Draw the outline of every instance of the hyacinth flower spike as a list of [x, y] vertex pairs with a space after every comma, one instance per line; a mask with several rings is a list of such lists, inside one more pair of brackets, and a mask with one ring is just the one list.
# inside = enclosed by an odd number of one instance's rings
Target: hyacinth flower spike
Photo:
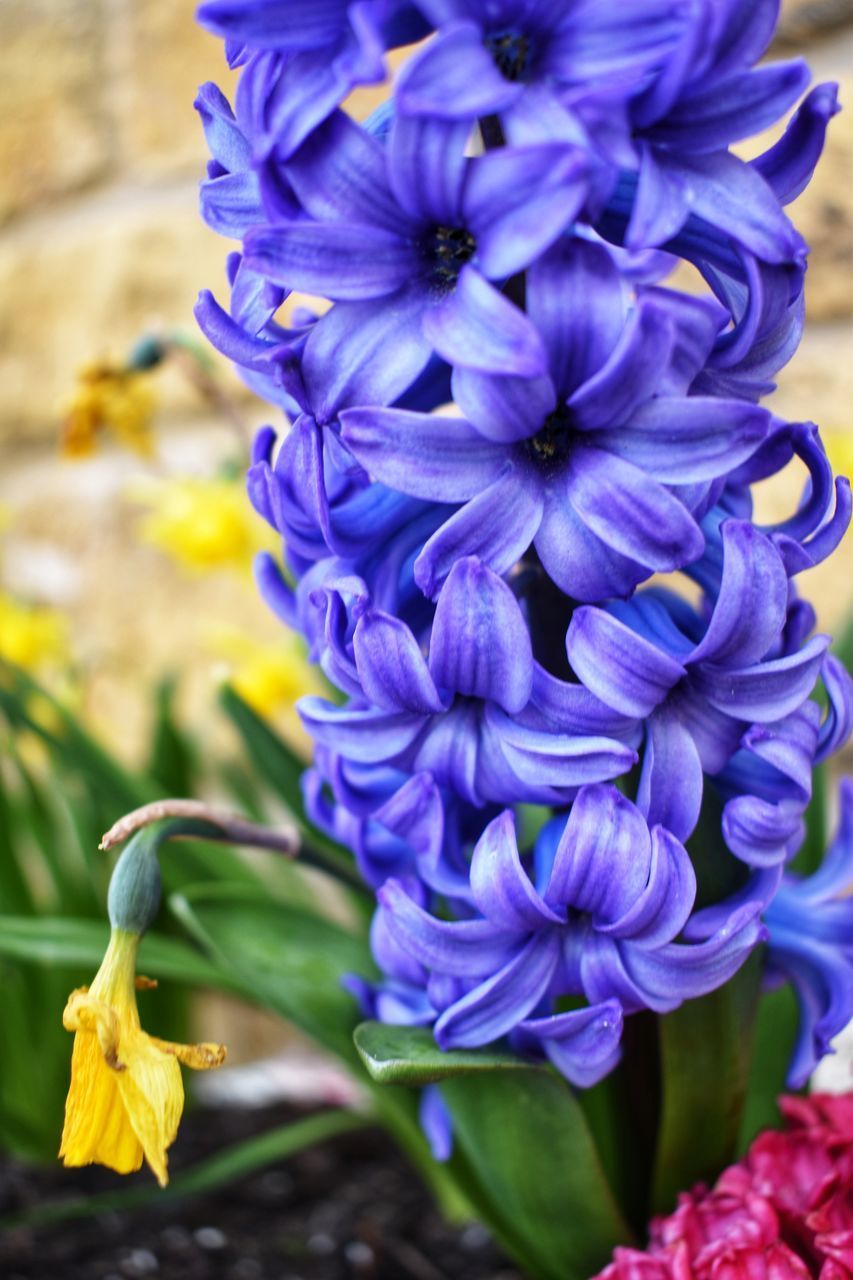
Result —
[[[256, 566], [261, 592], [343, 697], [303, 699], [299, 711], [316, 747], [304, 789], [309, 822], [347, 848], [378, 903], [369, 940], [379, 975], [349, 974], [345, 983], [370, 1022], [354, 1034], [369, 1071], [379, 1071], [370, 1043], [431, 1082], [421, 1098], [421, 1125], [437, 1160], [446, 1159], [454, 1133], [476, 1183], [480, 1156], [497, 1236], [513, 1243], [524, 1273], [584, 1280], [629, 1233], [615, 1221], [597, 1256], [590, 1236], [610, 1194], [570, 1158], [551, 1165], [543, 1198], [531, 1191], [525, 1144], [539, 1104], [557, 1128], [557, 1095], [579, 1111], [558, 1133], [576, 1151], [588, 1116], [630, 1111], [632, 1153], [600, 1152], [632, 1225], [699, 1177], [711, 1183], [737, 1140], [751, 1040], [747, 1022], [761, 975], [793, 981], [804, 1015], [794, 1072], [801, 1080], [851, 1010], [846, 827], [819, 873], [800, 879], [785, 869], [803, 842], [815, 766], [843, 744], [853, 717], [851, 690], [793, 579], [834, 551], [850, 519], [850, 486], [834, 477], [814, 425], [782, 423], [761, 403], [802, 335], [806, 246], [784, 210], [809, 181], [838, 101], [834, 86], [820, 85], [796, 108], [808, 78], [801, 61], [767, 62], [779, 0], [326, 0], [310, 9], [291, 0], [205, 0], [202, 18], [229, 39], [229, 60], [243, 68], [233, 110], [208, 87], [199, 102], [214, 159], [202, 202], [208, 220], [243, 243], [229, 263], [230, 312], [203, 294], [197, 314], [205, 332], [292, 424], [277, 448], [272, 428], [260, 434], [248, 480], [252, 503], [283, 538], [283, 563], [267, 554]], [[691, 1240], [704, 1247], [702, 1213], [687, 1212], [666, 1256], [625, 1255], [619, 1275], [664, 1280], [805, 1279], [756, 1213], [760, 1247], [693, 1258]], [[752, 489], [798, 458], [809, 478], [796, 513], [764, 528], [754, 521]], [[380, 68], [388, 48], [416, 43], [389, 85], [388, 99], [362, 126], [350, 113], [350, 85]], [[628, 1061], [595, 1099], [578, 1099], [549, 1069], [504, 1074], [505, 1056], [552, 1066], [577, 1090], [596, 1084], [619, 1062], [627, 1022]], [[750, 161], [729, 149], [794, 109], [783, 137]], [[294, 310], [286, 330], [276, 317], [293, 289], [331, 303], [318, 317]], [[733, 1182], [713, 1207], [723, 1233], [747, 1223]], [[694, 604], [649, 578], [678, 571], [702, 599]], [[679, 261], [705, 280], [705, 298], [678, 289]], [[512, 1113], [494, 1146], [496, 1100]], [[748, 1112], [765, 1086], [752, 1072]], [[819, 1230], [838, 1234], [834, 1207]], [[656, 1048], [643, 1036], [662, 1017]]]
[[150, 832], [143, 832], [132, 841], [119, 859], [110, 884], [108, 907], [112, 930], [109, 946], [92, 984], [71, 992], [63, 1016], [63, 1026], [75, 1033], [69, 1090], [59, 1156], [67, 1167], [99, 1163], [124, 1174], [138, 1170], [145, 1159], [162, 1187], [168, 1182], [167, 1151], [176, 1136], [185, 1100], [179, 1063], [197, 1070], [217, 1067], [225, 1060], [225, 1047], [213, 1044], [183, 1045], [160, 1040], [141, 1029], [135, 989], [156, 986], [151, 980], [134, 976], [140, 938], [156, 915], [160, 894], [159, 868]]

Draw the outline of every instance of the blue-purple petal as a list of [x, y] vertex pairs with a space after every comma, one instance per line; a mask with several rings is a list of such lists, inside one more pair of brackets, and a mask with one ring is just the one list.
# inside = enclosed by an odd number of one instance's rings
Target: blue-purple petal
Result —
[[481, 983], [444, 1011], [435, 1024], [434, 1034], [441, 1049], [475, 1047], [490, 1043], [508, 1033], [534, 1009], [547, 989], [557, 964], [559, 955], [559, 934], [554, 930], [535, 933], [503, 968]]
[[604, 703], [627, 716], [645, 718], [662, 702], [686, 673], [686, 668], [673, 657], [634, 631], [605, 610], [584, 606], [575, 610], [566, 636], [566, 649], [571, 666], [584, 685]]
[[509, 587], [476, 557], [467, 557], [457, 561], [442, 588], [437, 604], [430, 643], [429, 668], [438, 687], [496, 703], [510, 713], [517, 713], [526, 705], [532, 688], [533, 664], [530, 637], [522, 612]]
[[473, 851], [470, 872], [471, 887], [475, 904], [481, 913], [497, 927], [522, 932], [532, 931], [563, 922], [564, 915], [556, 912], [542, 900], [521, 864], [516, 837], [514, 816], [511, 810], [506, 810], [485, 828]]

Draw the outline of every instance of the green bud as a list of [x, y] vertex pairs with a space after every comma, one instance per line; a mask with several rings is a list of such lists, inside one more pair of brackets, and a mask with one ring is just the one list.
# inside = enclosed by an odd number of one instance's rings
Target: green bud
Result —
[[127, 359], [127, 370], [144, 371], [157, 367], [165, 357], [165, 349], [161, 340], [153, 336], [144, 336], [133, 347]]
[[162, 839], [162, 833], [151, 827], [138, 832], [127, 845], [115, 865], [108, 890], [107, 905], [110, 923], [115, 928], [141, 936], [153, 922], [159, 908], [161, 893], [161, 880], [157, 851]]

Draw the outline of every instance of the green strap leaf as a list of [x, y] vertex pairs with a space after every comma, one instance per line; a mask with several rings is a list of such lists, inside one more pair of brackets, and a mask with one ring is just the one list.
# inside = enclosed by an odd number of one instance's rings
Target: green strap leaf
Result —
[[459, 1050], [444, 1052], [437, 1046], [431, 1032], [425, 1028], [388, 1025], [370, 1021], [359, 1024], [354, 1033], [355, 1046], [372, 1079], [381, 1084], [420, 1086], [445, 1080], [455, 1076], [503, 1070], [530, 1069], [529, 1064], [509, 1053], [495, 1053], [478, 1050]]
[[553, 1070], [535, 1069], [500, 1071], [448, 1080], [439, 1086], [452, 1116], [458, 1156], [470, 1173], [465, 1189], [504, 1246], [536, 1280], [586, 1280], [609, 1262], [614, 1246], [631, 1242], [631, 1233], [617, 1206], [581, 1110], [569, 1086]]
[[[534, 1066], [511, 1054], [481, 1050], [440, 1051], [429, 1029], [364, 1022], [355, 1029], [354, 1042], [372, 1080], [380, 1085], [420, 1086], [457, 1080], [468, 1084], [468, 1091], [445, 1094], [453, 1115], [459, 1148], [448, 1167], [462, 1190], [505, 1245], [535, 1275], [585, 1278], [608, 1260], [614, 1244], [628, 1238], [581, 1111], [570, 1089], [546, 1066]], [[572, 1240], [566, 1233], [567, 1207], [583, 1223]], [[491, 1091], [498, 1076], [507, 1081], [507, 1095]], [[524, 1114], [520, 1124], [515, 1123], [519, 1106]], [[535, 1164], [530, 1161], [530, 1149], [536, 1148]]]
[[300, 861], [315, 864], [362, 893], [366, 892], [364, 883], [350, 854], [330, 840], [309, 821], [305, 815], [300, 780], [307, 765], [230, 686], [224, 686], [220, 694], [221, 705], [238, 730], [257, 773], [286, 805], [299, 828], [306, 846], [300, 854]]
[[155, 717], [145, 772], [170, 795], [185, 796], [196, 795], [199, 769], [199, 761], [193, 742], [180, 725], [174, 713], [174, 702], [178, 684], [176, 675], [168, 675], [159, 682], [154, 693]]
[[743, 1154], [754, 1138], [764, 1129], [782, 1127], [781, 1115], [777, 1104], [779, 1096], [786, 1091], [786, 1078], [795, 1045], [800, 1014], [797, 997], [791, 985], [787, 983], [782, 986], [761, 996], [756, 1017], [753, 1054], [746, 1101], [742, 1118], [737, 1154]]
[[740, 971], [721, 988], [700, 999], [686, 1001], [679, 1009], [659, 1019], [662, 1087], [662, 1111], [653, 1183], [653, 1205], [656, 1212], [672, 1211], [678, 1192], [701, 1180], [711, 1184], [735, 1156], [749, 1076], [762, 962], [760, 952], [754, 953]]
[[[109, 937], [109, 926], [105, 923], [70, 918], [0, 915], [0, 956], [21, 962], [53, 967], [63, 966], [81, 969], [82, 980], [89, 981], [103, 959]], [[236, 991], [245, 989], [226, 969], [213, 963], [194, 947], [181, 940], [149, 932], [141, 942], [138, 965], [140, 972], [159, 979]]]
[[308, 910], [259, 896], [258, 890], [242, 884], [217, 884], [192, 886], [169, 898], [169, 907], [218, 968], [228, 972], [250, 998], [287, 1017], [317, 1041], [352, 1064], [356, 1059], [351, 1036], [357, 1019], [355, 1002], [342, 985], [343, 976], [352, 972], [370, 976], [376, 972], [365, 936], [356, 936], [330, 920]]

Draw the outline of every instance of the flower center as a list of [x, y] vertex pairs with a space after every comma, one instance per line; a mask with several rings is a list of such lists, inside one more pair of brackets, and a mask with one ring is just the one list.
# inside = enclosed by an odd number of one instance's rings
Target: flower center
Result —
[[571, 441], [571, 417], [565, 406], [560, 406], [548, 416], [539, 432], [524, 442], [525, 449], [529, 458], [536, 464], [539, 469], [549, 473], [557, 470], [568, 455]]
[[474, 256], [476, 249], [476, 243], [471, 233], [464, 229], [439, 226], [434, 228], [427, 242], [426, 248], [433, 268], [432, 273], [435, 283], [443, 289], [451, 289], [455, 284], [461, 270]]
[[530, 52], [530, 41], [528, 36], [510, 31], [500, 31], [488, 35], [485, 40], [485, 45], [499, 70], [507, 81], [516, 82], [523, 79], [528, 68]]

